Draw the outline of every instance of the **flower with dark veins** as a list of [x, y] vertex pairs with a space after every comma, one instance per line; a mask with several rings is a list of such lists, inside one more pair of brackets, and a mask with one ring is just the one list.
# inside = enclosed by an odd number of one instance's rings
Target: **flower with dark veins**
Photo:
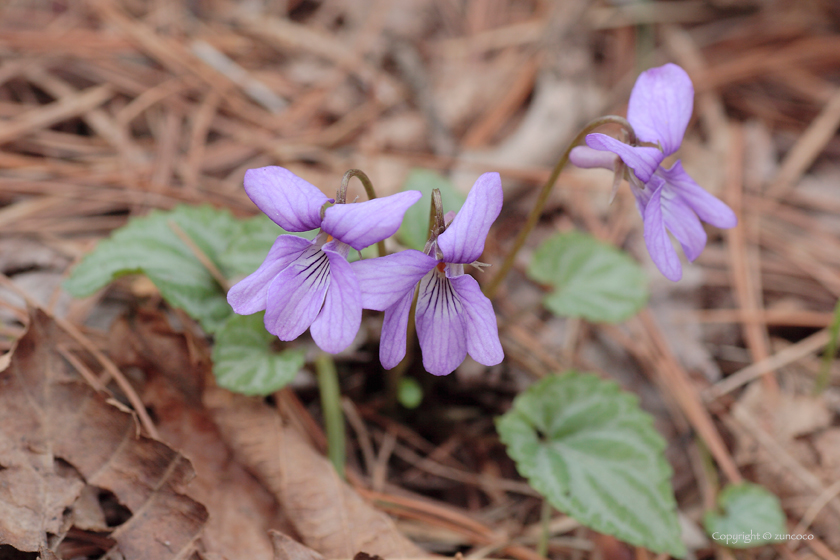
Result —
[[684, 170], [679, 159], [668, 169], [660, 165], [664, 159], [679, 149], [692, 113], [694, 92], [690, 78], [682, 68], [672, 63], [642, 73], [637, 80], [630, 97], [627, 118], [642, 145], [632, 146], [604, 134], [591, 134], [586, 137], [586, 145], [573, 148], [569, 159], [578, 167], [589, 168], [598, 167], [614, 169], [618, 158], [629, 168], [628, 175], [629, 183], [644, 221], [644, 239], [652, 259], [664, 276], [673, 281], [679, 280], [682, 274], [681, 264], [666, 231], [670, 231], [681, 245], [689, 261], [694, 261], [704, 249], [707, 239], [701, 220], [719, 228], [729, 228], [737, 226], [737, 219], [733, 211], [724, 203], [700, 187]]
[[251, 199], [269, 218], [286, 231], [300, 232], [321, 228], [313, 241], [290, 235], [280, 235], [274, 243], [262, 265], [253, 273], [232, 287], [226, 298], [236, 314], [247, 315], [265, 310], [265, 328], [284, 342], [294, 340], [309, 328], [316, 344], [326, 352], [337, 353], [343, 350], [353, 341], [361, 323], [362, 302], [358, 280], [347, 259], [350, 249], [360, 250], [393, 235], [400, 226], [405, 211], [423, 195], [418, 191], [408, 191], [359, 203], [333, 205], [322, 211], [326, 203], [333, 202], [316, 187], [284, 168], [274, 166], [247, 170], [244, 180], [245, 191]]
[[415, 322], [422, 353], [424, 369], [435, 375], [448, 375], [469, 355], [479, 363], [488, 366], [499, 364], [504, 356], [499, 339], [496, 318], [491, 302], [481, 291], [478, 282], [464, 271], [464, 265], [478, 265], [489, 229], [500, 213], [503, 197], [499, 173], [484, 173], [474, 184], [463, 206], [446, 229], [428, 244], [426, 251], [406, 250], [389, 256], [352, 263], [351, 267], [359, 279], [363, 308], [385, 311], [380, 344], [380, 361], [387, 370], [394, 367], [405, 357], [408, 319], [415, 289], [419, 285]]

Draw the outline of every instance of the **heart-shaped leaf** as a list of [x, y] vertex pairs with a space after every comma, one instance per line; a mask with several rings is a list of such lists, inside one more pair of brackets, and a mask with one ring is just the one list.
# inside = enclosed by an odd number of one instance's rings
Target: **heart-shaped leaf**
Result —
[[536, 383], [515, 399], [511, 410], [497, 420], [497, 429], [521, 475], [556, 508], [596, 531], [612, 535], [631, 544], [681, 557], [687, 553], [681, 540], [674, 496], [670, 483], [672, 471], [664, 457], [665, 441], [654, 429], [651, 416], [640, 410], [636, 396], [621, 391], [616, 383], [602, 380], [595, 375], [568, 372], [562, 375], [552, 375]]
[[68, 292], [77, 297], [90, 295], [118, 277], [126, 274], [143, 273], [153, 282], [168, 303], [185, 311], [199, 322], [206, 331], [212, 333], [220, 326], [232, 311], [221, 288], [195, 254], [176, 232], [177, 227], [227, 276], [229, 272], [219, 258], [241, 226], [228, 211], [217, 210], [209, 206], [194, 207], [179, 206], [170, 212], [154, 211], [143, 217], [131, 219], [127, 225], [115, 231], [110, 238], [99, 242], [96, 248], [81, 261], [64, 285]]
[[717, 543], [733, 548], [749, 548], [777, 542], [785, 542], [783, 536], [787, 533], [785, 516], [778, 498], [762, 486], [750, 483], [740, 483], [727, 486], [718, 496], [718, 506], [721, 511], [707, 511], [703, 520], [706, 531]]
[[544, 305], [556, 315], [568, 317], [582, 317], [594, 322], [620, 322], [632, 316], [644, 306], [648, 297], [646, 276], [638, 264], [625, 253], [588, 235], [578, 232], [570, 232], [556, 235], [543, 242], [534, 254], [527, 272], [531, 279], [554, 287], [554, 291], [545, 297]]

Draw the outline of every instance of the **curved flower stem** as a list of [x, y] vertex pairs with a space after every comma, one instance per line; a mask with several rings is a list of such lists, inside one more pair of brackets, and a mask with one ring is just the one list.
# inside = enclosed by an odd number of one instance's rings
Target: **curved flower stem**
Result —
[[590, 133], [595, 129], [606, 124], [617, 124], [623, 127], [628, 133], [628, 142], [632, 145], [636, 145], [636, 135], [630, 123], [624, 118], [612, 115], [608, 115], [591, 121], [576, 135], [555, 166], [548, 180], [543, 186], [538, 199], [531, 211], [524, 226], [519, 233], [510, 252], [494, 277], [485, 287], [484, 292], [488, 298], [493, 298], [502, 282], [512, 267], [517, 254], [524, 244], [528, 235], [536, 225], [541, 215], [550, 193], [562, 170], [568, 161], [571, 150], [575, 147]]
[[[358, 169], [349, 169], [344, 175], [336, 199], [336, 203], [341, 204], [346, 203], [346, 195], [349, 182], [352, 177], [358, 178], [364, 187], [370, 201], [376, 198], [375, 190], [369, 177], [362, 171]], [[378, 256], [381, 257], [387, 255], [384, 240], [377, 243]]]
[[328, 445], [328, 456], [340, 477], [345, 479], [345, 467], [346, 453], [345, 430], [338, 377], [334, 362], [329, 354], [321, 353], [315, 360], [322, 409]]

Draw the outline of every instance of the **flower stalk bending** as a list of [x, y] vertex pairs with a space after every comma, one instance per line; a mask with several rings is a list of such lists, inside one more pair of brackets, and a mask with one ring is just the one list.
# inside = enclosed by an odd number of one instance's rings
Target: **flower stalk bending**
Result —
[[[375, 190], [369, 177], [362, 171], [358, 169], [349, 169], [344, 175], [336, 199], [336, 204], [341, 204], [346, 203], [346, 194], [349, 182], [351, 178], [356, 177], [362, 184], [365, 190], [369, 200], [373, 200], [377, 198]], [[386, 250], [384, 240], [377, 241], [378, 257], [386, 256]]]
[[541, 189], [540, 194], [528, 217], [524, 226], [515, 239], [513, 247], [508, 254], [493, 279], [485, 285], [484, 293], [490, 300], [494, 297], [500, 285], [512, 267], [517, 254], [524, 244], [528, 236], [539, 220], [552, 189], [569, 159], [572, 149], [582, 142], [586, 136], [598, 127], [608, 124], [618, 124], [627, 131], [629, 143], [636, 143], [635, 131], [627, 120], [619, 116], [609, 115], [592, 120], [578, 133], [564, 152], [552, 171], [551, 175]]

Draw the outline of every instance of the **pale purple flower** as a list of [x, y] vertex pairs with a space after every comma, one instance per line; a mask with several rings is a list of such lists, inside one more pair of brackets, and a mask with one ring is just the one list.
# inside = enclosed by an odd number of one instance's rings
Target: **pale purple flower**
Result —
[[351, 266], [360, 281], [363, 308], [385, 311], [380, 344], [380, 361], [387, 370], [395, 367], [405, 356], [408, 319], [415, 288], [419, 284], [415, 323], [422, 352], [424, 369], [435, 375], [449, 375], [469, 355], [478, 362], [487, 366], [499, 364], [504, 356], [499, 339], [496, 318], [491, 302], [482, 292], [476, 280], [464, 272], [464, 265], [476, 263], [483, 251], [486, 237], [492, 224], [501, 211], [503, 196], [499, 173], [487, 173], [478, 178], [461, 209], [443, 233], [433, 240], [426, 252], [407, 250], [386, 257], [355, 262]]
[[631, 189], [636, 199], [638, 209], [644, 220], [644, 239], [652, 259], [664, 276], [673, 281], [679, 280], [683, 274], [680, 262], [665, 230], [670, 231], [681, 245], [688, 259], [694, 261], [705, 247], [707, 237], [700, 220], [720, 228], [730, 228], [737, 225], [737, 217], [727, 205], [701, 188], [684, 170], [679, 160], [668, 170], [660, 165], [664, 159], [679, 149], [693, 110], [694, 89], [688, 74], [677, 65], [667, 64], [642, 73], [637, 80], [629, 100], [627, 119], [633, 127], [639, 141], [649, 145], [631, 146], [604, 134], [591, 134], [586, 137], [587, 147], [577, 147], [572, 150], [570, 159], [577, 166], [586, 168], [599, 167], [613, 169], [618, 156], [630, 170], [629, 175]]
[[361, 323], [362, 302], [358, 280], [347, 259], [350, 249], [360, 250], [394, 234], [400, 226], [405, 211], [423, 195], [418, 191], [408, 191], [391, 196], [353, 204], [337, 204], [322, 211], [325, 203], [333, 202], [316, 187], [284, 168], [274, 166], [247, 170], [243, 183], [248, 196], [269, 218], [286, 231], [299, 232], [321, 228], [313, 241], [290, 235], [282, 235], [277, 238], [262, 265], [253, 273], [232, 287], [226, 298], [236, 314], [247, 315], [266, 310], [264, 321], [266, 329], [283, 341], [294, 340], [310, 327], [312, 338], [320, 348], [331, 353], [341, 352], [353, 341]]

